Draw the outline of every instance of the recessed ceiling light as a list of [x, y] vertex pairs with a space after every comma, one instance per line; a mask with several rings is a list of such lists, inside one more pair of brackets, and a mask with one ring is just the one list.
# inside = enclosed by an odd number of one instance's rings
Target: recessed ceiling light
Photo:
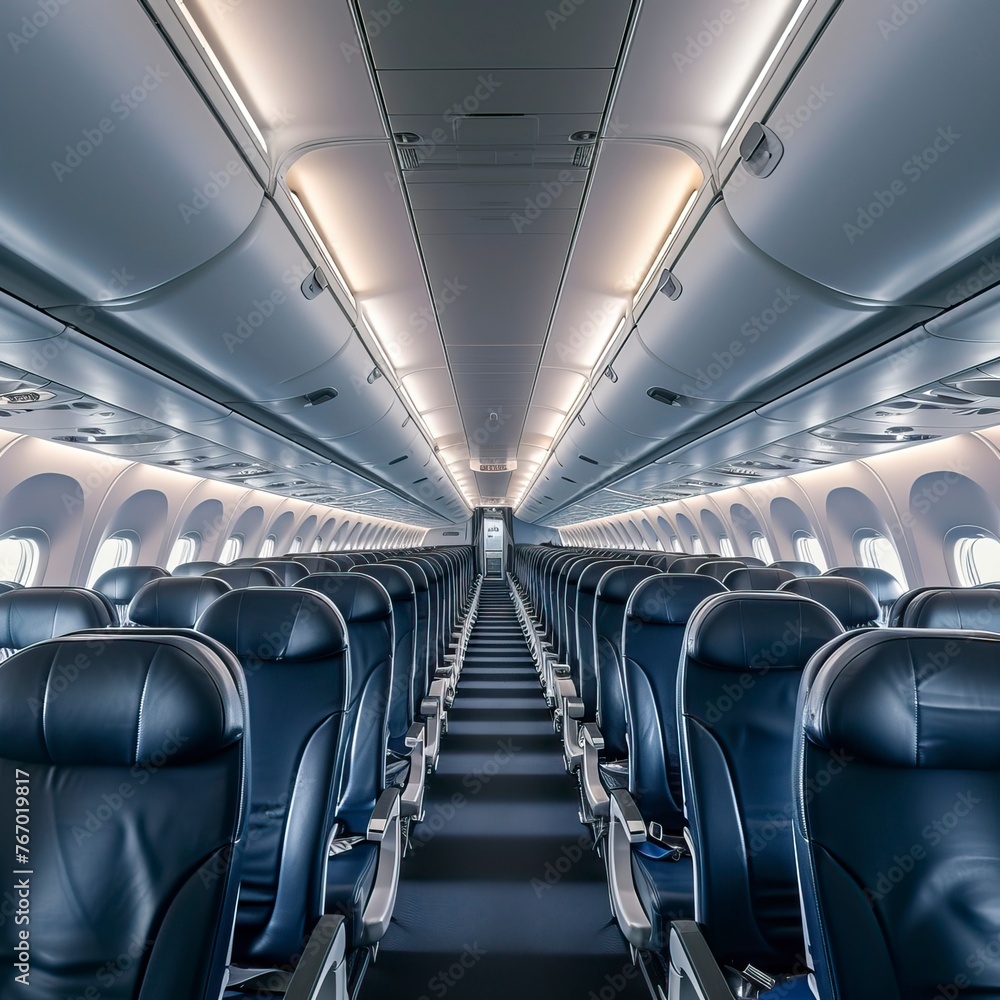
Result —
[[579, 130], [569, 135], [569, 141], [576, 143], [586, 143], [593, 142], [597, 137], [597, 132], [592, 130]]

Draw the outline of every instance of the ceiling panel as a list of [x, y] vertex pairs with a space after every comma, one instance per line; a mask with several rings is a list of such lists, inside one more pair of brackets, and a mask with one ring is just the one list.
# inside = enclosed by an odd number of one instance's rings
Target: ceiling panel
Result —
[[572, 5], [569, 14], [561, 14], [550, 0], [432, 0], [407, 0], [395, 18], [384, 26], [372, 16], [365, 20], [376, 65], [382, 70], [414, 67], [455, 68], [471, 66], [539, 67], [614, 66], [631, 0], [601, 0], [600, 4]]
[[379, 72], [379, 79], [390, 115], [423, 114], [438, 114], [445, 125], [457, 114], [537, 114], [600, 113], [605, 105], [612, 76], [611, 69], [499, 69], [493, 70], [457, 69], [453, 70], [392, 70]]

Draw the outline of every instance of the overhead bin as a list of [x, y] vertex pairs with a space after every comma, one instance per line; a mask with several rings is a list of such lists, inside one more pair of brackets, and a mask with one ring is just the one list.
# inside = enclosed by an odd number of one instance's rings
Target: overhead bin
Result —
[[2, 281], [19, 292], [15, 257], [52, 279], [48, 294], [34, 282], [30, 289], [37, 304], [108, 301], [134, 295], [173, 279], [219, 254], [248, 227], [259, 207], [264, 193], [141, 5], [107, 0], [39, 5], [36, 0], [11, 0], [4, 4], [5, 43], [15, 49], [0, 60], [0, 128], [8, 146], [0, 189], [0, 246], [5, 252]]
[[[307, 373], [317, 372], [311, 391], [325, 388], [327, 373], [318, 370], [343, 350], [355, 333], [329, 293], [307, 301], [299, 286], [313, 268], [273, 206], [265, 202], [247, 231], [228, 249], [194, 271], [142, 295], [99, 309], [89, 328], [158, 368], [193, 378], [206, 371], [229, 390], [232, 400], [262, 401], [283, 399], [305, 390]], [[55, 314], [73, 323], [73, 310], [57, 310]]]
[[898, 3], [894, 0], [844, 0], [765, 122], [783, 149], [774, 171], [764, 178], [750, 176], [741, 164], [726, 184], [723, 197], [740, 229], [765, 253], [798, 272], [846, 294], [883, 302], [953, 304], [1000, 279], [991, 250], [1000, 232], [1000, 175], [996, 170], [997, 91], [1000, 86], [1000, 61], [996, 57], [996, 40], [1000, 33], [1000, 6], [991, 0]]
[[[795, 382], [829, 370], [834, 364], [932, 314], [932, 310], [887, 310], [882, 306], [858, 304], [792, 272], [766, 257], [742, 235], [722, 202], [715, 204], [672, 270], [682, 290], [676, 299], [656, 294], [639, 321], [636, 335], [650, 356], [678, 374], [655, 373], [668, 383], [661, 387], [678, 396], [681, 407], [689, 400], [737, 401], [770, 398], [779, 382]], [[640, 386], [632, 385], [633, 396], [638, 397]], [[632, 347], [630, 339], [619, 365]]]

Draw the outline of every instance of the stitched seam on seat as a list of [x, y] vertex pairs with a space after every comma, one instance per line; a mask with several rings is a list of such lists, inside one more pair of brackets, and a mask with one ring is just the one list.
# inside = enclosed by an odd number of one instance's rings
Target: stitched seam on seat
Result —
[[152, 670], [152, 666], [160, 652], [161, 647], [158, 647], [153, 656], [147, 665], [146, 672], [141, 693], [140, 698], [136, 730], [136, 739], [133, 763], [137, 764], [139, 760], [139, 748], [141, 744], [141, 733], [143, 722], [143, 717], [145, 698]]

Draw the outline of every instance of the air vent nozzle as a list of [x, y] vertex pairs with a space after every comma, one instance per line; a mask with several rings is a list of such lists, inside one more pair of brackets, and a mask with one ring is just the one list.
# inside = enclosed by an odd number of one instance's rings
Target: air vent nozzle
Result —
[[663, 404], [673, 406], [681, 406], [681, 395], [661, 387], [652, 387], [647, 390], [647, 395], [652, 399]]

